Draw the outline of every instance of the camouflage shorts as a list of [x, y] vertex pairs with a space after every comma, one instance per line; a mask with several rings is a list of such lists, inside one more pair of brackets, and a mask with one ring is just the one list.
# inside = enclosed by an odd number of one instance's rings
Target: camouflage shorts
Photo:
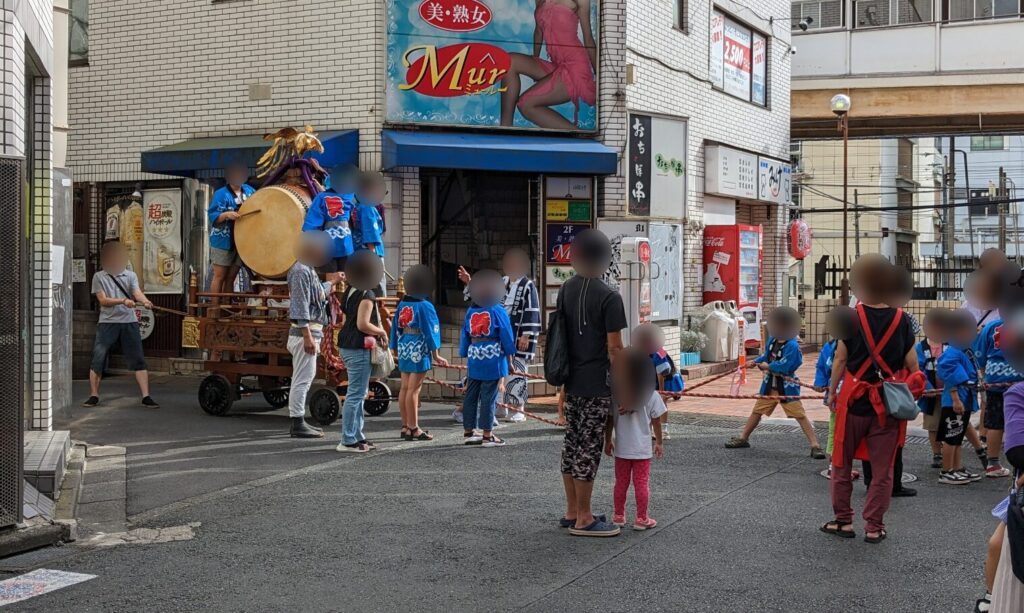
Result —
[[561, 458], [561, 473], [570, 474], [575, 481], [595, 481], [604, 445], [604, 435], [612, 404], [611, 398], [586, 398], [567, 395], [565, 405], [566, 430]]

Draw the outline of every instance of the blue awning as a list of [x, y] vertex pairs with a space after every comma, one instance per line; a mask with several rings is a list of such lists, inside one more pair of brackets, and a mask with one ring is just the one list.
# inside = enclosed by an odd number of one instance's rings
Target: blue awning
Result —
[[[258, 160], [272, 143], [263, 140], [262, 135], [246, 135], [225, 137], [200, 138], [183, 141], [174, 144], [143, 152], [141, 156], [141, 167], [144, 172], [190, 177], [194, 177], [206, 170], [219, 172], [230, 164], [242, 162], [251, 168], [255, 167]], [[358, 164], [358, 130], [338, 130], [317, 133], [325, 149], [323, 154], [311, 154], [324, 168], [328, 169], [339, 164]]]
[[383, 166], [385, 170], [406, 166], [415, 167], [554, 173], [573, 173], [595, 175], [614, 174], [617, 170], [617, 156], [616, 151], [592, 139], [562, 137], [446, 132], [384, 130], [382, 134], [383, 148]]

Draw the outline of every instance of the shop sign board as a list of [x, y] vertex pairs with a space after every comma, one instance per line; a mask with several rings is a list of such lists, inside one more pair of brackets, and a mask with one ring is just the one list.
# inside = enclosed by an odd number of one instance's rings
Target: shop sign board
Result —
[[[408, 2], [387, 1], [385, 120], [392, 123], [527, 129], [569, 132], [594, 132], [598, 129], [597, 79], [600, 1], [579, 4], [574, 8], [554, 2], [537, 3], [532, 0], [412, 0]], [[565, 86], [570, 99], [537, 108], [553, 110], [556, 114], [540, 113], [526, 117], [516, 107], [517, 103], [549, 97], [551, 86]], [[518, 92], [509, 89], [508, 76], [513, 67], [526, 61], [540, 65], [549, 79], [537, 82], [522, 73]], [[502, 115], [503, 100], [515, 109], [510, 117]]]
[[629, 178], [627, 193], [627, 210], [630, 215], [680, 218], [685, 211], [687, 126], [686, 120], [632, 113], [628, 117], [629, 124], [628, 165]]
[[591, 223], [549, 222], [546, 226], [546, 264], [570, 265], [571, 261], [571, 244], [577, 235], [581, 232], [592, 227]]

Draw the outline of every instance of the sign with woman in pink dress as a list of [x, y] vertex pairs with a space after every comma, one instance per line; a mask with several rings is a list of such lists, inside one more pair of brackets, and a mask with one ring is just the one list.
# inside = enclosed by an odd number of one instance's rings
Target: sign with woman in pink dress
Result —
[[598, 0], [421, 0], [405, 3], [388, 1], [386, 120], [392, 123], [405, 123], [589, 132], [597, 131]]

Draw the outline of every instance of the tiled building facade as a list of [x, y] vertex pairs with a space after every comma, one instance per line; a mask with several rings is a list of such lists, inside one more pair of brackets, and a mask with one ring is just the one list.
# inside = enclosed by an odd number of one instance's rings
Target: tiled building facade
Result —
[[[386, 2], [359, 0], [342, 5], [304, 0], [196, 3], [175, 0], [157, 5], [143, 0], [130, 0], [125, 4], [98, 2], [90, 8], [89, 65], [72, 69], [71, 162], [77, 180], [91, 183], [132, 182], [162, 178], [141, 172], [140, 155], [145, 151], [193, 138], [265, 133], [287, 125], [311, 124], [318, 130], [359, 129], [359, 162], [364, 171], [382, 168], [381, 130], [397, 127], [385, 124]], [[683, 224], [682, 314], [701, 303], [701, 228], [704, 221], [703, 158], [705, 145], [712, 142], [781, 159], [788, 158], [788, 25], [767, 23], [767, 16], [789, 16], [789, 5], [779, 0], [759, 0], [748, 7], [723, 0], [717, 6], [750, 27], [769, 35], [769, 102], [766, 108], [732, 98], [707, 84], [710, 3], [662, 0], [606, 0], [600, 4], [598, 97], [599, 107], [597, 133], [589, 136], [619, 156], [617, 172], [596, 178], [596, 219], [627, 217], [627, 126], [629, 110], [686, 119], [689, 130], [686, 171], [687, 194], [673, 214], [661, 220]], [[424, 261], [425, 175], [421, 167], [403, 166], [389, 168], [388, 263], [393, 272]], [[757, 222], [765, 231], [765, 304], [777, 304], [786, 261], [782, 239], [785, 207], [736, 203], [733, 223]], [[677, 29], [675, 11], [684, 13], [688, 32]], [[167, 27], [167, 16], [186, 15], [175, 27]]]

